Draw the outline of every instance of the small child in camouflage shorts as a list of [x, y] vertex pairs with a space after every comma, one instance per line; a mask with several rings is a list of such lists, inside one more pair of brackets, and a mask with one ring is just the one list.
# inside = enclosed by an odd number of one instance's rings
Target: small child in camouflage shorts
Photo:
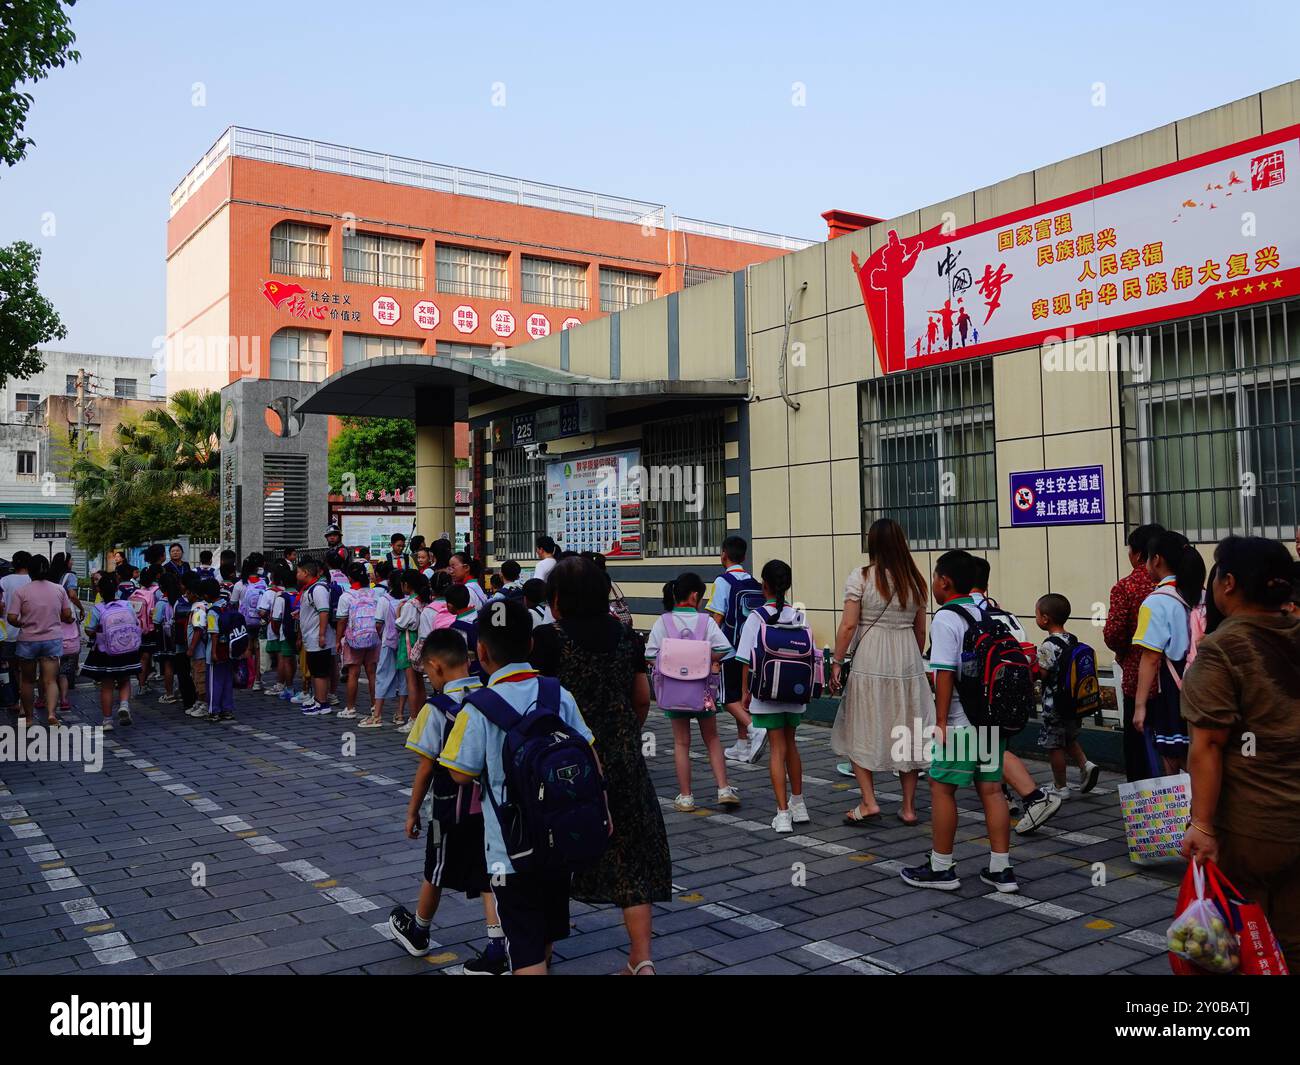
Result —
[[1054, 705], [1059, 682], [1059, 667], [1069, 658], [1066, 653], [1077, 638], [1064, 630], [1071, 613], [1071, 603], [1064, 595], [1049, 593], [1039, 598], [1036, 604], [1036, 621], [1039, 629], [1049, 634], [1038, 648], [1037, 658], [1042, 680], [1042, 715], [1038, 746], [1048, 752], [1054, 780], [1054, 788], [1044, 787], [1044, 792], [1053, 792], [1064, 801], [1070, 794], [1067, 784], [1067, 756], [1080, 770], [1080, 792], [1087, 793], [1096, 785], [1100, 770], [1096, 764], [1089, 761], [1078, 739], [1081, 727], [1081, 720], [1072, 713], [1057, 713]]

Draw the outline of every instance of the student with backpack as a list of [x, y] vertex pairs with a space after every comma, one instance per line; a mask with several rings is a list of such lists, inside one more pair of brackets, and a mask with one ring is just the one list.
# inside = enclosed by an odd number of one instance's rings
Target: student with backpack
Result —
[[671, 723], [674, 741], [674, 760], [679, 789], [673, 808], [683, 813], [695, 810], [690, 759], [691, 720], [697, 721], [717, 787], [717, 803], [728, 807], [741, 803], [736, 789], [729, 784], [726, 764], [716, 726], [717, 680], [721, 662], [733, 653], [732, 646], [711, 616], [698, 611], [706, 586], [696, 573], [684, 573], [663, 585], [664, 612], [656, 621], [646, 642], [646, 654], [657, 704]]
[[208, 721], [213, 723], [234, 721], [234, 704], [235, 672], [240, 662], [246, 660], [249, 650], [250, 640], [242, 611], [226, 594], [220, 593], [208, 608], [205, 616], [207, 633], [206, 652], [207, 661]]
[[771, 823], [777, 833], [791, 833], [795, 824], [811, 821], [802, 794], [802, 765], [795, 734], [809, 702], [817, 695], [824, 682], [822, 657], [804, 613], [786, 601], [792, 585], [792, 568], [782, 560], [768, 560], [761, 572], [764, 604], [750, 613], [743, 626], [735, 655], [742, 661], [742, 702], [757, 727], [767, 730], [770, 742], [769, 773], [778, 809]]
[[195, 702], [185, 713], [191, 717], [206, 717], [208, 712], [208, 656], [207, 617], [212, 605], [220, 594], [220, 586], [215, 577], [199, 578], [193, 587], [186, 644], [195, 686]]
[[538, 578], [531, 578], [523, 583], [523, 599], [532, 619], [533, 628], [552, 623], [554, 619], [551, 613], [548, 600], [548, 591], [546, 581]]
[[1034, 617], [1039, 628], [1048, 634], [1036, 652], [1042, 684], [1042, 715], [1038, 747], [1047, 751], [1054, 777], [1053, 792], [1063, 800], [1069, 799], [1066, 756], [1078, 767], [1080, 774], [1080, 793], [1088, 793], [1095, 787], [1101, 769], [1089, 760], [1078, 740], [1082, 719], [1101, 708], [1094, 649], [1065, 630], [1071, 611], [1070, 601], [1063, 595], [1048, 593], [1037, 600]]
[[199, 563], [194, 567], [194, 571], [200, 580], [215, 578], [216, 571], [213, 565], [213, 552], [207, 548], [199, 552]]
[[358, 722], [358, 728], [382, 728], [384, 704], [389, 699], [397, 699], [394, 715], [394, 724], [400, 726], [405, 719], [406, 677], [404, 668], [398, 670], [396, 661], [399, 635], [395, 622], [401, 605], [400, 590], [395, 597], [389, 586], [398, 584], [398, 572], [389, 563], [382, 561], [376, 564], [377, 586], [376, 624], [380, 627], [380, 639], [372, 700], [371, 714]]
[[356, 560], [348, 566], [349, 588], [340, 595], [336, 611], [337, 644], [341, 649], [341, 666], [346, 672], [346, 706], [335, 715], [349, 720], [357, 717], [356, 705], [360, 673], [365, 672], [372, 701], [376, 690], [376, 668], [378, 664], [381, 630], [377, 619], [378, 595], [370, 585], [365, 563]]
[[446, 591], [446, 603], [453, 620], [447, 627], [459, 633], [465, 641], [469, 652], [469, 671], [482, 682], [486, 682], [487, 677], [477, 659], [476, 651], [478, 635], [477, 611], [470, 601], [469, 591], [462, 585], [453, 585]]
[[180, 591], [172, 605], [173, 650], [172, 669], [177, 681], [179, 696], [179, 704], [187, 715], [199, 701], [189, 651], [191, 613], [202, 580], [194, 569], [190, 569], [179, 579]]
[[324, 716], [332, 713], [329, 702], [331, 681], [333, 677], [337, 636], [334, 621], [341, 592], [336, 584], [329, 580], [318, 563], [309, 558], [298, 563], [297, 579], [302, 591], [300, 602], [299, 630], [312, 687], [311, 700], [302, 705], [301, 713], [305, 716]]
[[1147, 568], [1156, 586], [1140, 605], [1132, 646], [1140, 651], [1133, 727], [1142, 734], [1151, 754], [1152, 776], [1175, 774], [1185, 769], [1189, 738], [1186, 725], [1181, 716], [1180, 699], [1184, 670], [1191, 646], [1191, 610], [1201, 601], [1206, 573], [1204, 560], [1195, 546], [1179, 533], [1163, 530], [1153, 535], [1148, 547]]
[[1033, 698], [1030, 664], [1010, 630], [970, 594], [977, 578], [976, 559], [964, 550], [944, 552], [936, 561], [931, 594], [940, 607], [931, 624], [930, 665], [935, 677], [935, 741], [929, 774], [932, 812], [932, 851], [925, 864], [900, 870], [901, 879], [912, 887], [954, 891], [960, 887], [953, 856], [958, 817], [956, 789], [974, 786], [982, 803], [991, 857], [979, 879], [1002, 894], [1019, 891], [1009, 856], [1010, 825], [1009, 810], [1001, 789], [1003, 755], [1008, 737], [1002, 726], [1023, 727]]
[[165, 569], [160, 572], [152, 615], [153, 625], [156, 636], [155, 659], [158, 663], [164, 691], [159, 698], [159, 704], [174, 704], [180, 700], [175, 693], [175, 645], [174, 603], [180, 592], [179, 581], [172, 570]]
[[286, 704], [294, 698], [294, 684], [298, 655], [296, 621], [298, 606], [296, 589], [292, 589], [293, 571], [282, 560], [273, 566], [268, 589], [262, 600], [262, 612], [265, 618], [266, 648], [275, 661], [277, 683], [266, 691]]
[[553, 943], [569, 936], [569, 896], [571, 873], [597, 860], [608, 844], [610, 826], [602, 776], [589, 731], [571, 695], [553, 678], [540, 677], [528, 662], [533, 630], [526, 608], [516, 600], [493, 603], [479, 613], [478, 659], [489, 675], [488, 685], [468, 694], [437, 760], [458, 784], [479, 783], [487, 800], [483, 805], [486, 862], [514, 975], [546, 975]]
[[397, 905], [390, 914], [389, 926], [398, 942], [413, 956], [423, 956], [430, 950], [430, 926], [444, 889], [462, 892], [468, 898], [483, 898], [488, 937], [487, 950], [463, 966], [466, 975], [503, 975], [509, 967], [503, 930], [500, 925], [487, 868], [481, 791], [478, 784], [458, 784], [438, 759], [467, 695], [483, 686], [469, 671], [469, 661], [463, 641], [445, 629], [431, 633], [422, 648], [422, 666], [435, 690], [416, 718], [405, 747], [421, 757], [412, 785], [406, 820], [406, 838], [417, 839], [422, 828], [420, 814], [426, 795], [431, 794], [431, 819], [427, 826], [424, 873], [415, 913]]
[[[398, 631], [398, 643], [395, 659], [396, 668], [404, 671], [407, 695], [406, 706], [408, 712], [417, 705], [423, 706], [425, 691], [420, 665], [421, 631], [425, 637], [432, 631], [432, 617], [428, 610], [430, 603], [430, 588], [428, 579], [419, 570], [407, 570], [400, 573], [400, 583], [405, 595], [397, 610], [396, 626]], [[409, 719], [396, 723], [400, 732], [409, 732]]]
[[99, 683], [102, 724], [105, 731], [113, 729], [114, 692], [117, 697], [117, 723], [123, 725], [132, 725], [129, 701], [131, 679], [139, 674], [141, 666], [141, 632], [139, 620], [131, 604], [117, 598], [118, 584], [114, 574], [102, 574], [99, 584], [99, 591], [104, 601], [93, 605], [87, 627], [90, 649], [81, 674]]
[[260, 640], [263, 621], [261, 610], [262, 597], [268, 587], [261, 574], [260, 555], [250, 555], [241, 568], [241, 578], [233, 587], [230, 594], [231, 602], [240, 609], [248, 635], [247, 666], [242, 668], [247, 668], [251, 682], [250, 689], [257, 693], [263, 690], [261, 678]]
[[[733, 535], [726, 538], [721, 545], [721, 560], [724, 570], [714, 581], [713, 593], [706, 607], [719, 624], [723, 634], [734, 647], [750, 613], [763, 605], [765, 599], [761, 583], [743, 568], [749, 546], [743, 537]], [[742, 674], [744, 662], [738, 655], [723, 661], [721, 675], [721, 698], [728, 713], [735, 719], [737, 728], [737, 743], [723, 752], [728, 759], [751, 763], [759, 757], [767, 737], [766, 730], [752, 726], [751, 716], [743, 705]]]
[[140, 625], [142, 635], [141, 650], [141, 666], [138, 684], [138, 694], [143, 696], [151, 691], [151, 680], [154, 654], [159, 650], [158, 634], [153, 618], [158, 596], [157, 584], [159, 572], [155, 567], [149, 566], [140, 573], [138, 585], [133, 582], [125, 597], [135, 611]]

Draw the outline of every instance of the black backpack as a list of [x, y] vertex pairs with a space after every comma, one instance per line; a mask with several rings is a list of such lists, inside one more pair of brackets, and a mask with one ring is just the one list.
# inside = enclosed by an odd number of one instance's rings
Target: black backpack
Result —
[[[429, 793], [431, 798], [431, 818], [438, 822], [444, 832], [448, 831], [468, 816], [472, 788], [455, 783], [447, 769], [435, 761]], [[449, 696], [439, 693], [430, 695], [429, 702], [433, 708], [445, 718], [446, 725], [444, 735], [453, 726], [462, 706]]]
[[498, 803], [495, 782], [484, 781], [483, 789], [497, 817], [509, 859], [516, 872], [573, 872], [595, 863], [609, 844], [610, 822], [603, 777], [591, 745], [560, 717], [561, 685], [555, 677], [538, 677], [537, 701], [532, 711], [521, 716], [499, 693], [487, 687], [474, 690], [465, 700], [505, 734], [502, 756], [506, 801]]
[[939, 609], [955, 612], [966, 625], [960, 665], [954, 682], [962, 706], [971, 724], [980, 727], [997, 727], [1001, 735], [1012, 736], [1024, 728], [1035, 705], [1031, 663], [1026, 653], [1007, 625], [983, 605], [975, 605], [979, 613], [978, 621], [961, 605], [950, 602]]

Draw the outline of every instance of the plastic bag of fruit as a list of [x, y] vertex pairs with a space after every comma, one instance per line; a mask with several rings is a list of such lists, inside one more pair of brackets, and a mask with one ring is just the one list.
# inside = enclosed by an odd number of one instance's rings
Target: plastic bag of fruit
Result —
[[[1173, 958], [1182, 959], [1210, 973], [1222, 975], [1236, 972], [1240, 963], [1240, 946], [1238, 938], [1231, 926], [1230, 908], [1221, 888], [1206, 868], [1194, 860], [1189, 863], [1176, 917], [1167, 930], [1167, 947]], [[1191, 879], [1192, 893], [1187, 892], [1187, 877]], [[1175, 963], [1175, 973], [1185, 971]], [[1210, 882], [1207, 895], [1207, 878]]]

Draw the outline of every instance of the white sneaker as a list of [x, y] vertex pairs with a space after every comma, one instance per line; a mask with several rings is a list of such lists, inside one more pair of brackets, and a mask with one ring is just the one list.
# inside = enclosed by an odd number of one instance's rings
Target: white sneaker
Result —
[[752, 762], [757, 760], [760, 756], [767, 739], [768, 729], [751, 727], [749, 731], [749, 739], [750, 755], [747, 761]]
[[793, 833], [792, 815], [789, 809], [782, 811], [778, 810], [771, 823], [772, 828], [778, 833]]
[[264, 693], [268, 696], [279, 696], [284, 691], [284, 687], [282, 683], [277, 683], [274, 685], [264, 689]]
[[336, 711], [335, 716], [344, 719], [355, 719], [358, 715], [355, 709], [350, 707], [342, 710]]
[[680, 812], [690, 812], [694, 811], [696, 807], [694, 798], [690, 795], [678, 794], [673, 803], [673, 808]]
[[732, 786], [728, 786], [717, 790], [717, 803], [726, 806], [735, 806], [740, 805], [741, 801], [736, 788]]
[[185, 711], [186, 715], [194, 718], [207, 716], [207, 707], [202, 704], [196, 703]]
[[805, 802], [802, 797], [795, 797], [791, 796], [789, 803], [789, 811], [793, 823], [809, 823], [811, 819], [808, 813]]
[[133, 724], [129, 703], [124, 701], [119, 704], [117, 711], [117, 720], [120, 725], [129, 725]]
[[414, 721], [410, 719], [408, 719], [396, 728], [396, 731], [403, 734], [409, 733], [413, 727]]
[[261, 680], [257, 679], [252, 683], [251, 690], [254, 692], [260, 692], [264, 690]]
[[329, 698], [329, 704], [332, 706], [338, 706], [340, 702], [339, 697], [335, 694], [331, 694]]
[[312, 701], [312, 698], [310, 694], [306, 692], [300, 692], [289, 701], [296, 705], [304, 705]]
[[1098, 782], [1100, 771], [1100, 767], [1088, 760], [1080, 771], [1081, 778], [1079, 788], [1080, 792], [1085, 794], [1092, 791]]
[[736, 744], [725, 749], [724, 754], [728, 760], [744, 762], [748, 762], [750, 758], [750, 742], [748, 738], [737, 740]]
[[109, 717], [102, 718], [101, 727], [103, 732], [111, 732], [115, 728], [111, 716]]
[[1059, 798], [1062, 802], [1067, 801], [1071, 798], [1071, 792], [1068, 785], [1057, 787], [1053, 782], [1042, 786], [1042, 790], [1045, 795], [1054, 795]]

